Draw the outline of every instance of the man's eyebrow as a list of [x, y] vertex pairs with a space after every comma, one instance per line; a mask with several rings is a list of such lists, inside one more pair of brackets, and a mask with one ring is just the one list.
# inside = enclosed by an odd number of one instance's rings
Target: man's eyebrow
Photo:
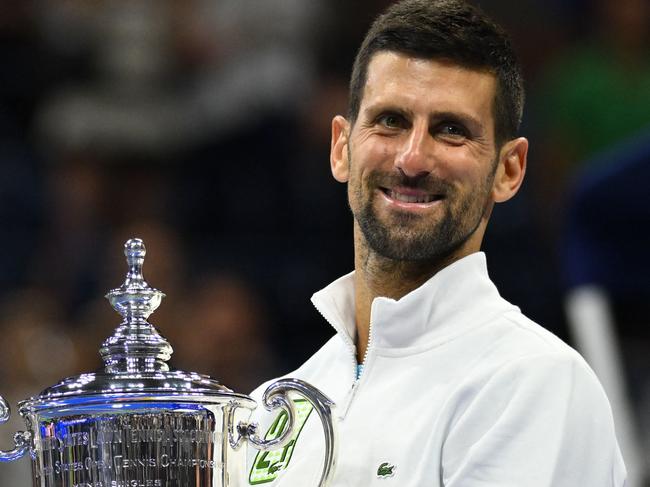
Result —
[[369, 118], [373, 118], [381, 114], [387, 113], [396, 114], [402, 116], [407, 119], [412, 118], [413, 112], [400, 106], [388, 103], [377, 103], [367, 107], [363, 110], [364, 114]]

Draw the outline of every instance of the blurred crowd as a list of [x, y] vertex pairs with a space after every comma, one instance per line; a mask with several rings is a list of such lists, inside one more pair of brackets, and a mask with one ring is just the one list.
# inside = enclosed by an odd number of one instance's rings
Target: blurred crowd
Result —
[[[331, 116], [346, 111], [348, 78], [355, 51], [372, 18], [391, 1], [387, 0], [54, 0], [0, 0], [0, 221], [3, 232], [0, 256], [0, 392], [12, 405], [67, 376], [101, 367], [97, 348], [121, 320], [102, 296], [123, 282], [126, 269], [122, 246], [129, 237], [142, 237], [148, 250], [144, 271], [148, 282], [168, 295], [151, 320], [174, 347], [173, 367], [207, 374], [244, 393], [270, 377], [289, 371], [311, 354], [333, 332], [308, 302], [312, 293], [352, 268], [352, 225], [344, 189], [329, 176], [329, 134]], [[528, 176], [521, 194], [495, 211], [485, 244], [491, 274], [504, 296], [537, 321], [570, 342], [562, 301], [572, 277], [564, 264], [564, 241], [576, 184], [584, 175], [620, 163], [612, 148], [650, 133], [650, 4], [645, 0], [484, 0], [478, 3], [510, 31], [524, 66], [528, 97], [523, 132], [531, 141]], [[636, 296], [621, 295], [619, 308], [634, 347], [628, 359], [637, 409], [650, 408], [648, 316], [650, 285], [640, 278]], [[648, 243], [648, 210], [604, 233]], [[22, 427], [16, 416], [9, 426], [0, 428], [0, 449], [10, 447], [11, 430]], [[650, 197], [641, 192], [636, 208], [650, 208]], [[636, 254], [637, 263], [627, 276], [649, 266]], [[608, 210], [627, 208], [617, 198]], [[650, 143], [645, 144], [646, 161], [650, 166]]]

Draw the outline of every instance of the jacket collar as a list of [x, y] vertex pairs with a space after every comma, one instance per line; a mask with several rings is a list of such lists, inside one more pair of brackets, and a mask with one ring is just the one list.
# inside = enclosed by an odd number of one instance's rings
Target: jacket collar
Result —
[[[463, 333], [487, 321], [497, 314], [517, 308], [502, 299], [488, 275], [485, 254], [478, 251], [455, 262], [440, 271], [421, 286], [398, 300], [382, 297], [374, 298], [371, 309], [371, 332], [373, 347], [377, 349], [406, 349], [428, 345], [438, 341], [444, 341]], [[312, 303], [324, 317], [346, 341], [355, 342], [354, 271], [340, 278], [312, 296]]]

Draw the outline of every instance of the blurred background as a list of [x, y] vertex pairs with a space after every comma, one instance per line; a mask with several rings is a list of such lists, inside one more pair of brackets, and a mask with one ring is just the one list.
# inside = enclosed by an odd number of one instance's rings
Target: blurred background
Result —
[[[144, 273], [149, 283], [168, 295], [151, 320], [174, 346], [173, 367], [207, 373], [240, 392], [247, 392], [266, 379], [293, 370], [334, 332], [309, 303], [311, 294], [353, 268], [352, 225], [343, 186], [334, 182], [328, 170], [331, 116], [346, 112], [348, 76], [355, 52], [373, 17], [392, 2], [385, 0], [45, 0], [0, 1], [0, 311], [0, 392], [13, 405], [65, 377], [101, 367], [97, 348], [121, 320], [102, 295], [124, 282], [125, 266], [122, 245], [131, 236], [143, 237], [148, 250]], [[538, 322], [583, 351], [598, 373], [626, 421], [631, 444], [628, 463], [643, 477], [650, 426], [650, 290], [647, 251], [650, 240], [650, 3], [646, 0], [483, 0], [479, 4], [510, 31], [526, 72], [527, 104], [522, 132], [531, 142], [528, 176], [518, 197], [495, 210], [484, 246], [492, 276], [504, 296]], [[28, 460], [0, 466], [0, 486], [30, 486]], [[17, 414], [0, 430], [0, 449], [11, 448], [10, 433], [23, 427]]]

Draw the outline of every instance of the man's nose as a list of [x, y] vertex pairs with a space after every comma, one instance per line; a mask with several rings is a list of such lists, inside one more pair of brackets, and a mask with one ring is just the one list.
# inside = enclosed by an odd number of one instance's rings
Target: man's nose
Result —
[[428, 124], [422, 123], [420, 124], [414, 124], [412, 128], [396, 156], [395, 165], [402, 173], [409, 177], [414, 177], [426, 175], [431, 171], [431, 157], [429, 145], [432, 141], [428, 131]]

